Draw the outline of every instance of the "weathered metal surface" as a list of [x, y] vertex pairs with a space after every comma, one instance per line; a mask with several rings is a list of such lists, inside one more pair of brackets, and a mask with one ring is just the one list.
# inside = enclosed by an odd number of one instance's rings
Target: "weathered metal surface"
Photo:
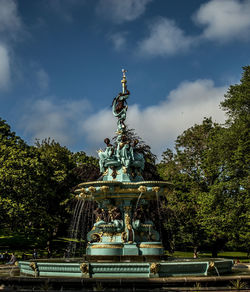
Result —
[[102, 261], [98, 262], [58, 263], [52, 262], [48, 263], [39, 261], [35, 262], [36, 272], [32, 266], [33, 262], [24, 261], [20, 261], [19, 265], [21, 273], [35, 277], [39, 276], [42, 277], [66, 277], [87, 278], [85, 277], [94, 278], [130, 278], [128, 277], [160, 278], [180, 276], [205, 276], [209, 274], [217, 274], [222, 275], [226, 273], [230, 273], [233, 264], [233, 260], [224, 260], [214, 260], [214, 266], [216, 269], [209, 271], [211, 261], [184, 261], [172, 262], [168, 261], [142, 262], [104, 262]]

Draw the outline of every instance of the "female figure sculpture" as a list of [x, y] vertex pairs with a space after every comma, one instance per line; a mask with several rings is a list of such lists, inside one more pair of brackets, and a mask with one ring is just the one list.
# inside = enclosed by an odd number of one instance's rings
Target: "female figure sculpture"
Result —
[[112, 144], [110, 144], [110, 139], [105, 137], [104, 142], [107, 146], [105, 150], [106, 151], [100, 150], [99, 150], [98, 154], [99, 158], [99, 162], [100, 170], [102, 173], [105, 171], [105, 162], [109, 159], [111, 159], [114, 153], [114, 149]]
[[118, 118], [117, 125], [117, 127], [118, 131], [122, 131], [126, 127], [124, 123], [124, 122], [126, 118], [126, 114], [128, 106], [127, 105], [127, 101], [126, 101], [129, 96], [130, 93], [127, 89], [125, 93], [119, 93], [119, 95], [115, 97], [112, 103], [112, 111], [114, 116]]

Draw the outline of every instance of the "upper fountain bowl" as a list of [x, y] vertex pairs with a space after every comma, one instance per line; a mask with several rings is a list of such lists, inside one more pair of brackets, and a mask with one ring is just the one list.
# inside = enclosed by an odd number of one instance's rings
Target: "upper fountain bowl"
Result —
[[151, 199], [155, 198], [156, 194], [159, 196], [166, 196], [168, 192], [170, 192], [172, 188], [172, 184], [168, 182], [160, 181], [151, 181], [131, 182], [109, 181], [94, 181], [92, 182], [87, 182], [79, 184], [75, 192], [77, 193], [76, 198], [81, 199], [89, 200], [93, 199], [98, 201], [109, 198], [125, 198], [129, 199], [138, 198], [138, 195], [143, 194], [144, 198]]

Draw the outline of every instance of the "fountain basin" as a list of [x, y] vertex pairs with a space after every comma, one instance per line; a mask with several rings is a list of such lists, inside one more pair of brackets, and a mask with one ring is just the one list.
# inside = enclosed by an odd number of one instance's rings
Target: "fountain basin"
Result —
[[210, 259], [206, 260], [189, 260], [167, 261], [163, 261], [129, 262], [127, 259], [126, 262], [109, 262], [99, 261], [93, 262], [89, 261], [75, 262], [55, 262], [33, 261], [20, 261], [19, 266], [21, 274], [37, 277], [65, 277], [88, 278], [159, 278], [177, 276], [196, 276], [221, 275], [231, 273], [233, 264], [233, 260], [221, 259]]
[[160, 181], [151, 181], [129, 182], [124, 182], [114, 180], [110, 181], [98, 181], [88, 182], [82, 183], [78, 185], [78, 189], [75, 190], [75, 193], [77, 193], [76, 198], [87, 199], [93, 199], [97, 201], [100, 201], [107, 198], [112, 199], [137, 199], [139, 194], [142, 193], [145, 195], [143, 197], [148, 199], [155, 198], [155, 194], [159, 192], [159, 195], [166, 195], [172, 188], [172, 184], [168, 182]]

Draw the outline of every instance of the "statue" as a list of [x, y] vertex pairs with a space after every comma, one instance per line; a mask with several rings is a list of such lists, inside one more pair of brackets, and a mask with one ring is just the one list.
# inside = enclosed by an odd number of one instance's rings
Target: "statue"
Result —
[[118, 143], [116, 155], [119, 162], [120, 160], [121, 164], [127, 168], [129, 167], [131, 159], [130, 150], [130, 145], [128, 140], [127, 142], [127, 139], [125, 135], [123, 135], [122, 134], [120, 143]]
[[112, 111], [115, 117], [117, 117], [117, 130], [116, 132], [117, 136], [114, 147], [110, 142], [111, 141], [107, 138], [103, 141], [107, 146], [105, 150], [100, 149], [98, 153], [99, 159], [100, 172], [103, 174], [103, 180], [107, 181], [112, 180], [128, 180], [126, 181], [135, 180], [143, 180], [141, 174], [144, 168], [145, 161], [144, 158], [143, 153], [141, 153], [139, 147], [137, 150], [136, 145], [140, 142], [136, 140], [132, 142], [127, 133], [126, 128], [125, 122], [126, 118], [126, 113], [128, 108], [127, 103], [127, 98], [129, 97], [130, 93], [127, 87], [127, 80], [125, 74], [127, 71], [122, 69], [123, 77], [121, 81], [122, 85], [122, 92], [117, 95], [114, 99], [112, 103]]
[[96, 216], [96, 221], [92, 229], [88, 234], [88, 240], [91, 242], [98, 242], [100, 239], [100, 233], [104, 233], [104, 232], [108, 233], [113, 234], [123, 231], [124, 227], [124, 226], [122, 218], [122, 214], [120, 208], [112, 205], [108, 206], [110, 207], [104, 209], [99, 207], [98, 208], [94, 210], [95, 218]]
[[110, 140], [111, 139], [108, 138], [104, 139], [104, 142], [107, 146], [104, 152], [101, 148], [98, 152], [99, 160], [100, 171], [103, 173], [105, 170], [105, 164], [108, 159], [112, 159], [112, 157], [114, 154], [114, 149], [112, 144], [110, 144]]
[[126, 113], [128, 108], [127, 103], [127, 101], [126, 101], [130, 94], [130, 93], [127, 88], [127, 84], [126, 86], [127, 81], [125, 73], [127, 72], [126, 70], [122, 69], [123, 74], [123, 78], [121, 81], [123, 90], [121, 94], [120, 92], [114, 99], [112, 103], [112, 111], [114, 115], [114, 116], [118, 118], [117, 125], [118, 132], [123, 132], [123, 131], [126, 127], [126, 125], [124, 123], [124, 122], [126, 118]]
[[126, 93], [119, 93], [118, 96], [115, 97], [112, 103], [112, 111], [114, 116], [118, 118], [117, 125], [118, 132], [119, 131], [125, 130], [126, 126], [124, 123], [124, 122], [126, 118], [126, 114], [128, 106], [127, 105], [127, 101], [126, 101], [129, 96], [130, 92], [129, 93], [128, 89]]

